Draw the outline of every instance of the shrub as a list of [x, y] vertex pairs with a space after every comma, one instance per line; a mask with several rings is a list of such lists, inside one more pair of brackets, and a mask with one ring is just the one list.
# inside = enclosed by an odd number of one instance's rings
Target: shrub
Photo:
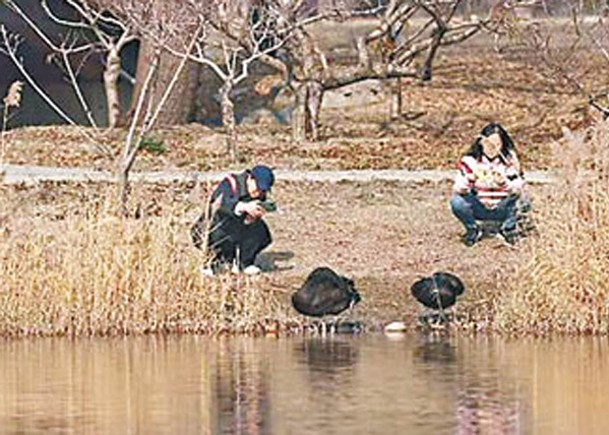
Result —
[[33, 217], [18, 228], [18, 223], [12, 222], [10, 231], [0, 231], [0, 256], [2, 263], [0, 270], [0, 335], [99, 335], [167, 332], [190, 332], [205, 333], [262, 331], [266, 323], [285, 318], [285, 307], [273, 292], [246, 277], [226, 275], [210, 279], [202, 277], [199, 270], [203, 260], [199, 252], [190, 246], [187, 229], [175, 219], [181, 211], [169, 210], [165, 215], [136, 220], [113, 216], [111, 202], [88, 196], [83, 203], [52, 220], [49, 216]]
[[554, 187], [543, 205], [537, 210], [540, 234], [522, 254], [523, 261], [518, 268], [516, 276], [501, 293], [494, 306], [496, 327], [502, 331], [544, 333], [552, 332], [607, 334], [609, 330], [609, 149], [609, 122], [601, 122], [585, 131], [575, 134], [565, 130], [564, 139], [555, 146], [554, 156], [559, 166], [560, 180]]
[[159, 155], [163, 154], [167, 152], [167, 150], [164, 144], [163, 140], [155, 138], [150, 137], [146, 137], [141, 140], [139, 147], [143, 150], [148, 152], [152, 154]]

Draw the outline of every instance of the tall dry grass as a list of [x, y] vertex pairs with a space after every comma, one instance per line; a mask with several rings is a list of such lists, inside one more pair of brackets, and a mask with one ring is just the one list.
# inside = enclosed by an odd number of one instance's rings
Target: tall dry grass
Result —
[[5, 136], [9, 117], [9, 111], [20, 107], [23, 88], [23, 83], [20, 81], [15, 81], [10, 86], [5, 97], [3, 99], [3, 105], [2, 118], [0, 132], [0, 172], [5, 162], [6, 146]]
[[523, 262], [518, 268], [515, 278], [508, 283], [494, 305], [495, 322], [498, 329], [513, 333], [536, 333], [543, 334], [551, 332], [609, 334], [609, 122], [601, 122], [581, 133], [565, 132], [564, 139], [555, 146], [554, 156], [560, 168], [560, 180], [546, 200], [536, 202], [539, 235], [522, 254]]
[[192, 332], [203, 333], [260, 331], [286, 320], [286, 305], [280, 301], [282, 295], [264, 288], [260, 283], [261, 278], [227, 275], [211, 278], [202, 277], [199, 271], [203, 257], [189, 245], [187, 225], [181, 219], [184, 210], [166, 210], [159, 216], [152, 216], [141, 219], [125, 219], [113, 215], [114, 205], [110, 199], [87, 196], [77, 207], [73, 204], [59, 216], [34, 216], [9, 219], [0, 233], [0, 335], [100, 335], [168, 332]]

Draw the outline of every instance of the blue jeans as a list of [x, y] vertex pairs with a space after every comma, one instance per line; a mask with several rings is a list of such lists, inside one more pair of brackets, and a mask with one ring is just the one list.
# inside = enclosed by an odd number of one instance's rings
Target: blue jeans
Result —
[[476, 227], [476, 221], [497, 221], [501, 223], [501, 229], [510, 231], [516, 228], [517, 201], [519, 196], [515, 195], [509, 196], [501, 200], [495, 208], [490, 209], [483, 205], [476, 195], [469, 193], [467, 194], [454, 194], [450, 202], [451, 208], [453, 213], [462, 223], [466, 229], [472, 229]]

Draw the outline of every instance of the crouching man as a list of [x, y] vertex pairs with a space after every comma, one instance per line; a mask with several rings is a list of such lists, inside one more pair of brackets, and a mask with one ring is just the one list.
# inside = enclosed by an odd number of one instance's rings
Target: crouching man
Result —
[[[232, 271], [253, 275], [261, 272], [260, 268], [254, 264], [257, 255], [270, 244], [272, 240], [269, 228], [262, 218], [270, 208], [266, 197], [274, 182], [274, 173], [268, 166], [257, 165], [241, 173], [227, 175], [213, 191], [207, 210], [196, 222], [191, 229], [191, 234], [195, 247], [202, 248], [204, 238], [207, 234], [207, 246], [213, 256], [210, 265], [203, 269], [203, 274], [209, 276], [216, 274], [228, 265], [232, 266]], [[211, 216], [210, 221], [205, 217]]]

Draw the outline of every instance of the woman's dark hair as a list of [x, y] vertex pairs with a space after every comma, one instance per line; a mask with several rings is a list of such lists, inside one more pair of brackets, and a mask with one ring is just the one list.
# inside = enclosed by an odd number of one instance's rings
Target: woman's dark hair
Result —
[[502, 144], [499, 157], [505, 162], [512, 151], [515, 149], [513, 141], [505, 129], [498, 123], [490, 123], [483, 128], [479, 135], [466, 154], [472, 156], [478, 160], [483, 156], [483, 150], [482, 139], [490, 136], [496, 133], [499, 134]]

